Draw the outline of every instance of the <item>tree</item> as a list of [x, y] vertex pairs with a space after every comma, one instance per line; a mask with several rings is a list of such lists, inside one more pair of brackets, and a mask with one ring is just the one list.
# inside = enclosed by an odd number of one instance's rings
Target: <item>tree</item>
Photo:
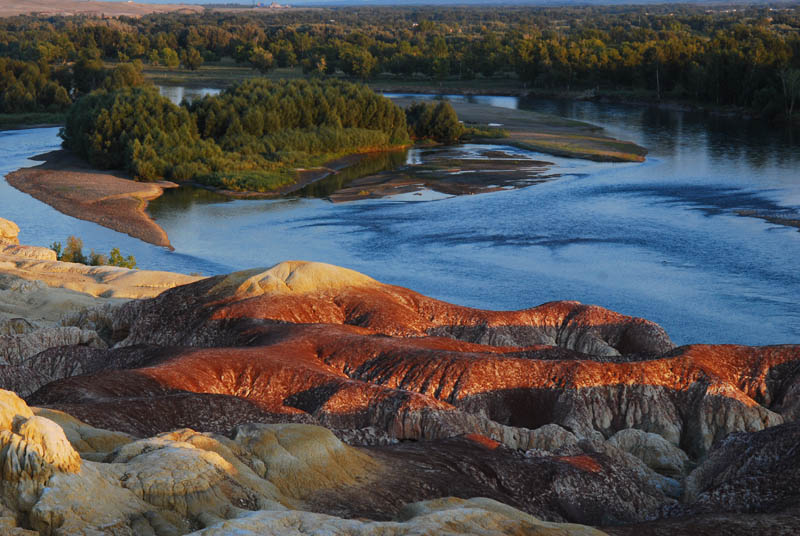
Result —
[[369, 77], [377, 65], [377, 61], [373, 55], [367, 50], [348, 45], [341, 56], [342, 66], [343, 71], [351, 76], [355, 76], [363, 80]]
[[67, 244], [58, 260], [65, 262], [69, 262], [87, 264], [87, 259], [82, 251], [83, 244], [81, 239], [73, 235], [70, 235], [67, 240]]
[[779, 74], [783, 91], [785, 107], [786, 118], [791, 120], [796, 102], [800, 99], [800, 69], [783, 68]]
[[119, 249], [115, 247], [111, 250], [110, 254], [110, 258], [108, 264], [115, 266], [133, 269], [135, 268], [137, 264], [134, 256], [130, 255], [126, 257], [123, 257]]
[[107, 74], [102, 61], [99, 56], [99, 50], [95, 49], [82, 52], [80, 57], [73, 68], [73, 78], [76, 89], [81, 93], [87, 93], [100, 86]]
[[272, 53], [260, 47], [254, 47], [250, 53], [249, 58], [249, 62], [262, 73], [266, 73], [274, 67], [274, 59]]
[[178, 55], [176, 51], [168, 47], [164, 47], [161, 51], [161, 62], [166, 66], [170, 68], [175, 68], [180, 64], [180, 60]]
[[458, 141], [464, 133], [464, 127], [459, 121], [456, 113], [449, 101], [440, 101], [436, 103], [415, 102], [406, 110], [407, 122], [412, 136], [418, 139], [431, 139], [444, 143], [452, 143]]
[[102, 87], [107, 90], [113, 90], [128, 87], [133, 87], [140, 86], [145, 84], [145, 80], [142, 74], [142, 66], [141, 61], [137, 60], [132, 63], [123, 63], [118, 65], [108, 74], [103, 82]]
[[181, 60], [185, 67], [189, 68], [191, 70], [197, 70], [201, 66], [204, 61], [202, 56], [198, 50], [194, 48], [188, 48], [183, 51], [181, 58]]

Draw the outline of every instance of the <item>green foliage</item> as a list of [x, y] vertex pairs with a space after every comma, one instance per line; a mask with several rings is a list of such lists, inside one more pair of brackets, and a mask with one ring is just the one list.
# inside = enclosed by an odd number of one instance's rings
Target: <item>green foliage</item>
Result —
[[189, 48], [182, 51], [181, 56], [181, 63], [186, 67], [191, 70], [197, 70], [201, 66], [204, 61], [204, 58], [196, 48]]
[[68, 237], [65, 249], [60, 242], [54, 242], [50, 247], [56, 254], [57, 260], [64, 262], [71, 262], [97, 266], [109, 265], [133, 269], [136, 265], [135, 257], [131, 255], [124, 257], [116, 247], [112, 249], [109, 256], [104, 255], [91, 250], [89, 257], [85, 256], [82, 250], [83, 246], [83, 241], [79, 238], [72, 235]]
[[129, 87], [144, 86], [146, 83], [142, 73], [143, 64], [139, 59], [132, 63], [122, 63], [118, 65], [107, 74], [102, 83], [102, 88], [108, 90], [114, 90]]
[[0, 113], [53, 112], [62, 112], [70, 105], [71, 101], [66, 89], [56, 81], [50, 79], [51, 75], [50, 69], [46, 65], [42, 66], [36, 63], [0, 58]]
[[268, 192], [274, 191], [284, 186], [291, 184], [295, 181], [295, 175], [285, 170], [272, 172], [268, 171], [252, 170], [254, 171], [239, 171], [217, 172], [197, 177], [197, 181], [204, 184], [227, 190], [239, 191]]
[[[667, 3], [647, 6], [513, 7], [362, 6], [352, 9], [206, 11], [202, 14], [154, 14], [135, 19], [102, 20], [88, 17], [20, 17], [0, 19], [0, 56], [27, 65], [10, 76], [0, 72], [0, 89], [7, 111], [43, 111], [50, 105], [41, 94], [46, 81], [56, 84], [48, 92], [74, 98], [101, 86], [106, 75], [103, 62], [143, 60], [175, 68], [182, 62], [188, 69], [197, 69], [202, 63], [230, 57], [265, 71], [273, 66], [296, 67], [317, 75], [341, 73], [359, 80], [386, 73], [402, 79], [419, 78], [439, 82], [488, 78], [517, 79], [513, 84], [547, 93], [590, 90], [635, 91], [658, 98], [673, 97], [720, 105], [744, 106], [765, 114], [785, 115], [793, 100], [779, 73], [800, 69], [800, 6], [787, 4], [775, 9], [764, 6], [683, 5]], [[19, 71], [30, 71], [23, 81]]]
[[50, 249], [53, 250], [56, 254], [56, 258], [61, 261], [63, 255], [62, 251], [63, 247], [61, 243], [57, 241], [55, 241], [50, 245]]
[[449, 101], [438, 101], [436, 102], [414, 102], [407, 108], [406, 113], [409, 130], [415, 139], [430, 139], [444, 143], [452, 143], [458, 141], [465, 133], [465, 128], [459, 121], [456, 113]]
[[74, 236], [68, 237], [66, 246], [58, 258], [59, 261], [68, 262], [80, 263], [87, 264], [87, 259], [82, 251], [83, 244], [81, 239]]
[[134, 256], [132, 255], [125, 257], [121, 254], [119, 248], [116, 247], [111, 249], [109, 261], [106, 263], [110, 265], [132, 269], [135, 268], [137, 264]]
[[173, 49], [168, 47], [164, 47], [160, 53], [161, 62], [166, 66], [172, 68], [178, 67], [180, 61], [178, 53]]
[[[66, 146], [99, 168], [126, 169], [146, 180], [156, 179], [165, 166], [155, 148], [160, 143], [168, 145], [158, 150], [168, 150], [171, 145], [191, 143], [198, 138], [193, 122], [187, 110], [173, 104], [153, 87], [127, 88], [109, 92], [103, 90], [97, 91], [81, 98], [69, 109], [66, 124], [61, 134]], [[142, 169], [144, 159], [153, 167]]]
[[507, 130], [495, 127], [481, 126], [470, 126], [464, 128], [464, 132], [462, 135], [462, 139], [484, 138], [495, 139], [507, 138], [510, 134]]
[[270, 191], [290, 183], [297, 177], [294, 169], [318, 165], [341, 154], [387, 149], [409, 143], [404, 111], [388, 99], [376, 94], [366, 86], [332, 80], [277, 82], [262, 79], [244, 82], [216, 96], [208, 96], [187, 106], [176, 106], [152, 88], [125, 88], [113, 91], [99, 90], [78, 100], [70, 110], [62, 136], [65, 145], [98, 167], [128, 170], [136, 179], [148, 181], [164, 178], [181, 181], [193, 179], [224, 188], [243, 190]]
[[92, 266], [98, 266], [107, 265], [109, 262], [108, 257], [102, 254], [98, 253], [93, 250], [92, 249], [89, 257], [88, 264]]
[[269, 51], [259, 47], [254, 47], [248, 58], [251, 64], [262, 73], [266, 73], [274, 67], [274, 57]]

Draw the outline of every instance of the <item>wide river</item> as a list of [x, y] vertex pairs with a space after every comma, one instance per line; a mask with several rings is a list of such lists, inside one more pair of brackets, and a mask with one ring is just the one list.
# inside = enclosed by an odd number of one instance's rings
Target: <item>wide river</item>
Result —
[[[46, 245], [72, 234], [82, 237], [86, 247], [105, 252], [118, 245], [125, 254], [135, 254], [141, 268], [212, 274], [272, 264], [287, 259], [324, 261], [355, 269], [384, 282], [400, 285], [455, 303], [490, 309], [517, 309], [552, 300], [578, 300], [653, 320], [665, 327], [676, 343], [721, 343], [768, 344], [800, 342], [800, 233], [798, 229], [736, 214], [739, 210], [800, 219], [800, 137], [794, 133], [748, 121], [709, 117], [702, 114], [607, 104], [538, 101], [524, 103], [529, 108], [603, 125], [613, 136], [635, 141], [651, 150], [646, 162], [639, 164], [599, 164], [529, 153], [520, 156], [550, 161], [561, 177], [525, 188], [472, 196], [412, 195], [339, 204], [316, 198], [226, 201], [190, 192], [176, 192], [151, 205], [151, 213], [169, 235], [175, 251], [168, 251], [90, 223], [65, 216], [0, 181], [0, 215], [20, 224], [22, 243]], [[56, 128], [0, 132], [0, 175], [33, 164], [27, 158], [59, 147]], [[494, 104], [515, 107], [516, 99], [500, 98]], [[411, 163], [419, 156], [412, 152], [407, 158]], [[464, 147], [465, 155], [477, 148]]]

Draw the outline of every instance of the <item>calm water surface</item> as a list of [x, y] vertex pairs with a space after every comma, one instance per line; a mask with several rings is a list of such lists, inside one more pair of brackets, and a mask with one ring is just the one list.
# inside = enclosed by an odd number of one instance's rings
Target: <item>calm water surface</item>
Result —
[[[76, 233], [90, 247], [104, 252], [115, 246], [135, 255], [141, 267], [212, 274], [295, 259], [323, 261], [350, 267], [387, 282], [460, 304], [493, 309], [522, 308], [551, 300], [572, 299], [651, 319], [663, 325], [677, 343], [700, 342], [758, 344], [800, 342], [800, 231], [756, 218], [737, 216], [739, 210], [800, 218], [800, 156], [793, 133], [756, 124], [689, 113], [600, 104], [527, 101], [523, 106], [603, 125], [613, 135], [638, 142], [651, 150], [643, 164], [601, 164], [528, 153], [530, 157], [554, 162], [563, 177], [527, 188], [473, 196], [409, 195], [335, 205], [321, 199], [303, 197], [266, 201], [227, 201], [207, 193], [177, 192], [151, 205], [151, 213], [168, 233], [176, 251], [170, 252], [92, 224], [65, 216], [2, 183], [0, 187], [0, 215], [20, 223], [22, 242], [43, 245]], [[58, 147], [57, 128], [0, 133], [0, 174], [31, 164], [25, 158]]]

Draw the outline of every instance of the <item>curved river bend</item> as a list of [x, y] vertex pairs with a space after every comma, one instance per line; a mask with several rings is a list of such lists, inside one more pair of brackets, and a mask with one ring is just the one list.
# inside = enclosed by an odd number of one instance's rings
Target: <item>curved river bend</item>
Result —
[[[46, 245], [75, 233], [87, 247], [106, 252], [114, 246], [135, 257], [143, 268], [214, 274], [295, 259], [323, 261], [350, 267], [388, 283], [401, 285], [440, 299], [481, 308], [512, 309], [570, 298], [653, 320], [665, 327], [676, 343], [776, 344], [800, 341], [800, 233], [798, 229], [736, 214], [740, 211], [800, 219], [800, 159], [793, 134], [752, 123], [683, 112], [591, 103], [532, 101], [525, 106], [603, 125], [613, 135], [637, 142], [651, 151], [643, 164], [600, 164], [527, 153], [530, 158], [553, 161], [562, 177], [525, 188], [473, 196], [409, 195], [335, 205], [321, 199], [301, 198], [265, 201], [224, 201], [207, 194], [176, 192], [151, 204], [151, 214], [168, 233], [176, 251], [169, 252], [99, 226], [65, 216], [0, 181], [0, 215], [20, 224], [22, 243]], [[0, 132], [0, 174], [29, 165], [28, 157], [58, 148], [57, 128]]]

